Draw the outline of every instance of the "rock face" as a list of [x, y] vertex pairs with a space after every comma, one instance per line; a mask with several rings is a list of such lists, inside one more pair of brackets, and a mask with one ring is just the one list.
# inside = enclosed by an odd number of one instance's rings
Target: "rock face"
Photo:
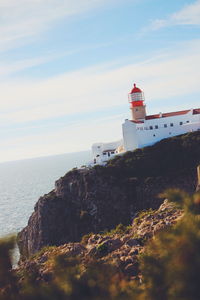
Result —
[[134, 220], [133, 224], [123, 231], [117, 233], [117, 228], [115, 231], [102, 234], [92, 234], [80, 243], [68, 243], [58, 247], [47, 248], [39, 254], [29, 260], [21, 263], [18, 270], [20, 274], [24, 274], [24, 271], [29, 272], [33, 269], [38, 269], [36, 277], [38, 281], [51, 281], [53, 278], [53, 271], [48, 262], [53, 258], [55, 259], [57, 256], [62, 255], [66, 258], [77, 257], [87, 269], [87, 265], [90, 260], [100, 261], [107, 263], [111, 263], [117, 267], [117, 270], [123, 273], [130, 278], [136, 278], [140, 275], [138, 256], [140, 254], [144, 251], [146, 241], [154, 236], [157, 232], [175, 224], [182, 217], [183, 212], [175, 207], [173, 204], [165, 200], [158, 210], [151, 210], [140, 214], [138, 218]]
[[70, 172], [56, 182], [54, 190], [48, 194], [40, 198], [35, 206], [33, 214], [30, 218], [27, 226], [18, 234], [18, 244], [22, 258], [28, 257], [47, 245], [61, 245], [65, 243], [79, 241], [83, 235], [91, 232], [95, 233], [114, 228], [118, 223], [126, 224], [130, 224], [136, 213], [141, 210], [151, 208], [155, 209], [160, 205], [163, 199], [159, 199], [157, 195], [167, 188], [172, 187], [182, 188], [191, 194], [195, 190], [196, 180], [196, 169], [185, 172], [173, 174], [173, 176], [153, 178], [147, 182], [146, 179], [135, 182], [130, 178], [120, 181], [111, 176], [107, 177], [103, 177], [95, 168], [90, 170], [78, 170]]
[[84, 169], [71, 171], [57, 181], [54, 190], [48, 194], [40, 198], [35, 206], [34, 211], [28, 222], [28, 225], [18, 234], [18, 243], [22, 259], [28, 257], [47, 245], [54, 245], [58, 246], [70, 242], [78, 242], [82, 236], [88, 233], [98, 233], [102, 231], [111, 229], [121, 223], [125, 225], [130, 224], [137, 212], [147, 208], [157, 209], [164, 199], [157, 198], [159, 194], [168, 188], [180, 188], [191, 194], [195, 191], [197, 182], [196, 168], [200, 163], [200, 131], [162, 141], [152, 146], [130, 152], [111, 161], [104, 167], [97, 166], [91, 169]]

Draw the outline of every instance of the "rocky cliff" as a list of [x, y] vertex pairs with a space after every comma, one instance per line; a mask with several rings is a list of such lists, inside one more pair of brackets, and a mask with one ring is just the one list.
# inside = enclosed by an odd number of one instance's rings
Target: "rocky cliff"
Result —
[[114, 265], [116, 268], [116, 272], [121, 272], [129, 278], [136, 279], [140, 276], [139, 263], [138, 257], [144, 252], [146, 242], [162, 230], [165, 230], [178, 222], [183, 215], [183, 211], [175, 207], [175, 205], [165, 200], [159, 208], [158, 210], [151, 210], [140, 213], [131, 225], [127, 227], [119, 224], [114, 230], [100, 234], [91, 234], [84, 237], [81, 242], [72, 243], [68, 243], [58, 247], [49, 247], [43, 248], [43, 250], [24, 262], [22, 262], [17, 270], [18, 274], [31, 273], [34, 269], [36, 280], [37, 282], [44, 281], [51, 282], [54, 275], [53, 264], [49, 262], [61, 255], [66, 258], [76, 258], [79, 263], [83, 264], [86, 269], [90, 261], [101, 262]]
[[158, 198], [158, 194], [167, 188], [171, 187], [175, 187], [183, 189], [189, 193], [194, 193], [197, 183], [196, 172], [196, 168], [200, 161], [200, 132], [196, 132], [162, 141], [153, 146], [127, 153], [123, 156], [110, 161], [105, 167], [98, 166], [91, 169], [75, 170], [69, 172], [55, 183], [55, 189], [48, 194], [40, 198], [35, 206], [34, 211], [28, 222], [28, 225], [18, 234], [18, 243], [22, 259], [28, 257], [47, 245], [60, 245], [70, 242], [76, 242], [80, 240], [83, 235], [91, 232], [96, 233], [113, 228], [120, 223], [127, 225], [130, 224], [136, 213], [141, 210], [150, 208], [157, 209], [164, 199]]

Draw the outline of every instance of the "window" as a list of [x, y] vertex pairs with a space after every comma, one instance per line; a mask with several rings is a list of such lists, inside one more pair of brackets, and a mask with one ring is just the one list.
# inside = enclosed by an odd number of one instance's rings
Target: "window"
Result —
[[154, 137], [157, 135], [153, 134]]
[[153, 130], [153, 126], [150, 126], [149, 129], [152, 130]]
[[186, 121], [186, 123], [189, 123], [189, 121]]
[[164, 124], [164, 128], [167, 128], [167, 124]]
[[155, 129], [158, 129], [158, 125], [155, 125]]
[[170, 126], [173, 127], [174, 126], [173, 123], [170, 123]]
[[181, 125], [183, 125], [183, 122], [178, 123]]
[[106, 152], [103, 152], [103, 155], [106, 155]]
[[111, 151], [111, 154], [114, 154], [114, 151]]

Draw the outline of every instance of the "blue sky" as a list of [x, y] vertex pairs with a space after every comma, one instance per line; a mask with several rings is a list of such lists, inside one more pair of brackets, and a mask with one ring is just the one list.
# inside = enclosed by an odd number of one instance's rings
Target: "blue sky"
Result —
[[89, 149], [92, 143], [100, 141], [111, 141], [121, 138], [121, 122], [130, 116], [127, 95], [135, 81], [144, 90], [148, 113], [154, 113], [200, 107], [200, 1], [184, 0], [171, 1], [147, 0], [25, 0], [0, 0], [0, 122], [0, 161], [13, 160]]

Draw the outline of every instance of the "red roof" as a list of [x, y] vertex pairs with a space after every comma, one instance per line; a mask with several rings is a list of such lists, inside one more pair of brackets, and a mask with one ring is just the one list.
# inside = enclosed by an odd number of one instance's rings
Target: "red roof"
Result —
[[[152, 115], [146, 116], [145, 120], [146, 119], [147, 120], [160, 118], [171, 117], [181, 115], [187, 114], [190, 110], [182, 110], [184, 111], [180, 111], [174, 112], [164, 113]], [[193, 115], [194, 113], [195, 109], [194, 111], [193, 109]]]
[[194, 109], [193, 112], [193, 114], [200, 114], [200, 109]]
[[137, 85], [135, 83], [134, 86], [130, 94], [137, 93], [142, 93], [142, 90], [135, 86]]
[[[163, 118], [176, 116], [181, 115], [182, 115], [186, 114], [191, 111], [191, 110], [185, 110], [181, 111], [165, 113], [158, 114], [146, 116], [145, 119], [147, 120]], [[200, 108], [196, 109], [193, 109], [192, 112], [193, 110], [193, 115], [198, 114], [200, 114]], [[144, 123], [143, 121], [139, 120], [131, 120], [132, 122], [137, 123]]]
[[136, 123], [138, 123], [141, 124], [145, 122], [138, 120], [131, 120], [131, 122]]

